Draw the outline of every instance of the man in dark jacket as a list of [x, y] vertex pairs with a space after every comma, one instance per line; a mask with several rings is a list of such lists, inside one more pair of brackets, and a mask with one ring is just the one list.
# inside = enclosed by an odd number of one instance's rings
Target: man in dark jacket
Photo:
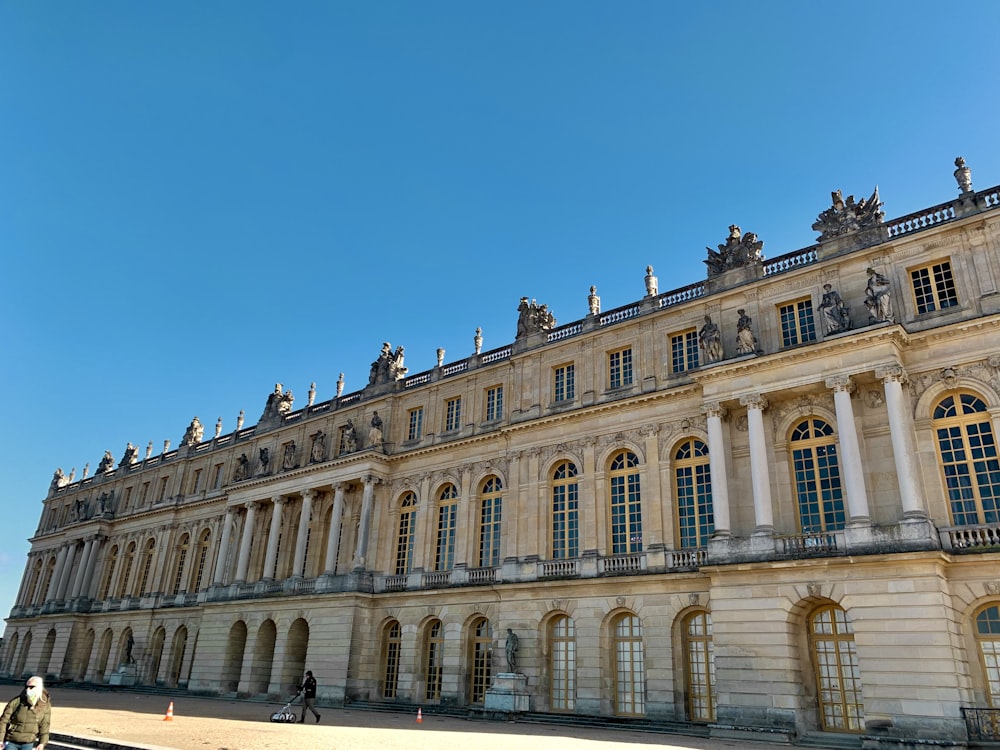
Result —
[[48, 693], [45, 689], [42, 677], [32, 676], [27, 681], [24, 690], [7, 704], [0, 718], [0, 728], [3, 732], [4, 746], [7, 750], [44, 750], [49, 740], [51, 706]]
[[315, 703], [317, 683], [311, 671], [306, 671], [304, 680], [298, 690], [303, 693], [303, 707], [299, 723], [305, 722], [306, 709], [310, 710], [315, 716], [316, 724], [320, 719], [320, 715], [315, 709]]

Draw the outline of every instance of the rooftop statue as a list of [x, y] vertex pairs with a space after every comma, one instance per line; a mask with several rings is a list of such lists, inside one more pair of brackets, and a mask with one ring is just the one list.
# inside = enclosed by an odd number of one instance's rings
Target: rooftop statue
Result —
[[763, 241], [759, 241], [756, 234], [751, 232], [743, 234], [739, 225], [731, 225], [726, 242], [718, 245], [718, 252], [707, 247], [708, 257], [705, 262], [708, 267], [708, 276], [711, 278], [731, 269], [743, 267], [761, 262], [764, 257], [762, 253]]
[[55, 469], [50, 487], [51, 492], [67, 485], [71, 480], [65, 476], [60, 466], [60, 468]]
[[389, 342], [384, 342], [379, 356], [371, 365], [369, 379], [369, 385], [380, 385], [386, 383], [392, 383], [405, 377], [408, 370], [403, 364], [404, 360], [404, 347], [398, 346], [394, 352]]
[[266, 424], [280, 418], [283, 415], [289, 413], [292, 409], [294, 398], [291, 390], [284, 391], [282, 383], [276, 383], [274, 391], [268, 396], [264, 411], [259, 422]]
[[821, 242], [855, 231], [881, 225], [884, 220], [877, 185], [872, 195], [868, 200], [862, 199], [855, 204], [854, 196], [849, 196], [845, 201], [840, 190], [831, 193], [832, 207], [822, 212], [813, 224], [812, 229], [821, 233], [816, 241]]
[[187, 428], [180, 443], [181, 447], [197, 445], [203, 440], [204, 428], [198, 417], [196, 415]]
[[557, 321], [545, 304], [538, 305], [535, 300], [528, 301], [528, 297], [521, 297], [518, 308], [519, 316], [517, 324], [516, 338], [542, 331], [548, 331], [555, 327]]
[[128, 441], [123, 457], [119, 463], [119, 467], [123, 466], [125, 467], [133, 465], [138, 462], [138, 448], [129, 442]]
[[114, 465], [114, 460], [111, 452], [106, 450], [99, 464], [95, 474], [103, 474], [111, 471]]
[[954, 172], [954, 176], [958, 184], [961, 194], [972, 193], [972, 188], [971, 171], [967, 165], [963, 157], [960, 156], [955, 159], [956, 170]]

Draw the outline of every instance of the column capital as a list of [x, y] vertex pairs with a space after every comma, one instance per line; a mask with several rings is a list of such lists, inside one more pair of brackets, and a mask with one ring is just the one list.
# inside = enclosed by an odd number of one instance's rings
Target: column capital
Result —
[[750, 409], [763, 411], [768, 408], [769, 404], [765, 396], [759, 393], [751, 393], [741, 396], [739, 400], [741, 405], [746, 407], [749, 411]]
[[908, 380], [906, 372], [899, 364], [893, 363], [876, 366], [875, 371], [876, 377], [887, 382], [896, 382], [903, 383]]
[[248, 511], [256, 508], [258, 501], [256, 500], [245, 501], [242, 505]]
[[707, 402], [701, 406], [701, 413], [708, 418], [715, 418], [722, 419], [727, 416], [727, 412], [720, 402], [715, 401], [713, 402]]
[[312, 488], [308, 488], [303, 490], [301, 494], [302, 494], [304, 500], [313, 500], [318, 491]]
[[347, 487], [348, 483], [344, 482], [337, 482], [332, 485], [334, 492], [345, 492]]
[[847, 375], [836, 375], [830, 377], [825, 380], [826, 387], [836, 392], [846, 391], [848, 393], [853, 393], [855, 389], [855, 385], [851, 376]]
[[271, 501], [274, 505], [279, 506], [287, 502], [288, 498], [282, 495], [275, 495], [271, 497]]

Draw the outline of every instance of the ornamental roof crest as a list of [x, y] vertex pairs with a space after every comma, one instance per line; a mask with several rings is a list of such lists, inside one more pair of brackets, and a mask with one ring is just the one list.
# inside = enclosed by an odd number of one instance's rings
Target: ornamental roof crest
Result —
[[709, 278], [719, 275], [728, 270], [758, 264], [763, 260], [762, 248], [764, 243], [758, 240], [757, 235], [751, 232], [743, 234], [739, 225], [731, 225], [726, 242], [718, 245], [718, 252], [707, 247], [708, 256], [705, 262], [708, 268], [708, 274]]
[[856, 203], [853, 195], [844, 200], [841, 189], [831, 193], [832, 206], [821, 213], [813, 224], [812, 229], [821, 233], [817, 241], [822, 242], [848, 233], [881, 225], [884, 220], [884, 213], [881, 209], [883, 204], [880, 200], [877, 185], [872, 195], [867, 200], [863, 198]]

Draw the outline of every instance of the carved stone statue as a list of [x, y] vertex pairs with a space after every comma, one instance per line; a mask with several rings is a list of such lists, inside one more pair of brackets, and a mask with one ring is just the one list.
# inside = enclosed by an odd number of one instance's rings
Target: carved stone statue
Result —
[[723, 348], [721, 336], [721, 332], [718, 326], [712, 322], [710, 316], [705, 315], [705, 322], [698, 335], [699, 344], [705, 363], [710, 363], [718, 361], [723, 358]]
[[399, 346], [393, 351], [389, 342], [384, 342], [379, 356], [371, 365], [369, 379], [369, 386], [395, 382], [405, 376], [409, 369], [403, 366], [404, 359], [404, 348]]
[[343, 392], [345, 384], [344, 373], [340, 372], [338, 380], [336, 386], [336, 397], [340, 397]]
[[708, 258], [704, 261], [708, 267], [708, 274], [709, 278], [716, 276], [728, 270], [761, 263], [763, 259], [762, 248], [764, 243], [758, 240], [757, 235], [751, 232], [743, 234], [740, 227], [731, 224], [726, 242], [718, 245], [718, 251], [707, 248]]
[[824, 326], [825, 336], [849, 330], [851, 325], [849, 311], [838, 292], [832, 288], [831, 284], [827, 283], [822, 286], [824, 291], [819, 309]]
[[375, 411], [371, 420], [368, 438], [370, 446], [378, 449], [382, 449], [384, 440], [383, 431], [383, 421], [379, 416], [377, 411]]
[[356, 429], [351, 419], [348, 419], [343, 432], [343, 453], [351, 453], [357, 451], [357, 436]]
[[294, 441], [287, 443], [284, 447], [282, 461], [282, 470], [289, 470], [295, 468], [295, 451], [296, 447]]
[[894, 322], [891, 299], [891, 284], [887, 278], [872, 268], [867, 269], [868, 279], [866, 291], [865, 305], [869, 312], [869, 323]]
[[476, 332], [474, 338], [474, 351], [477, 356], [479, 353], [480, 355], [483, 343], [482, 328], [477, 326]]
[[844, 200], [840, 189], [831, 193], [833, 206], [822, 212], [811, 227], [821, 233], [817, 239], [818, 242], [823, 242], [848, 233], [881, 225], [884, 220], [884, 214], [881, 210], [882, 205], [877, 186], [868, 200], [862, 199], [856, 203], [853, 195]]
[[198, 417], [196, 415], [187, 428], [180, 443], [181, 447], [197, 445], [203, 440], [204, 428]]
[[50, 491], [54, 491], [68, 484], [70, 480], [66, 477], [60, 467], [55, 470], [50, 486]]
[[963, 157], [960, 156], [955, 159], [956, 170], [954, 172], [954, 176], [958, 184], [961, 193], [966, 194], [972, 192], [971, 172]]
[[517, 658], [519, 646], [519, 637], [508, 627], [505, 645], [505, 650], [508, 672], [516, 672], [517, 668]]
[[119, 467], [127, 467], [138, 463], [138, 448], [129, 442], [128, 442], [124, 453], [119, 463]]
[[326, 454], [325, 433], [320, 430], [310, 436], [312, 443], [310, 453], [310, 462], [313, 463], [325, 461]]
[[114, 465], [114, 460], [111, 452], [106, 450], [101, 460], [95, 473], [96, 476], [111, 471]]
[[81, 520], [86, 520], [88, 508], [86, 500], [82, 498], [77, 498], [74, 502], [74, 520], [80, 521]]
[[259, 448], [259, 454], [260, 474], [263, 475], [268, 473], [269, 465], [270, 461], [269, 448], [265, 447]]
[[104, 491], [97, 499], [97, 504], [96, 515], [100, 517], [104, 516], [108, 512], [110, 499], [108, 493]]
[[557, 321], [545, 304], [538, 305], [535, 300], [528, 301], [528, 297], [522, 297], [518, 307], [518, 317], [516, 338], [544, 331], [548, 331], [555, 327]]
[[590, 288], [590, 292], [588, 296], [588, 307], [590, 315], [596, 315], [600, 313], [600, 298], [596, 293], [596, 286], [592, 285]]
[[246, 453], [242, 453], [238, 460], [237, 465], [234, 471], [233, 480], [235, 482], [242, 481], [248, 478], [249, 474], [249, 460], [247, 457]]
[[650, 297], [658, 295], [658, 279], [653, 273], [653, 268], [650, 264], [646, 269], [646, 275], [644, 279], [646, 291], [646, 296]]
[[128, 664], [135, 664], [135, 659], [133, 653], [135, 642], [134, 638], [131, 632], [130, 632], [127, 639], [125, 649], [125, 662]]
[[752, 329], [752, 319], [743, 309], [738, 310], [739, 317], [737, 325], [737, 355], [755, 354], [757, 351], [757, 341]]

